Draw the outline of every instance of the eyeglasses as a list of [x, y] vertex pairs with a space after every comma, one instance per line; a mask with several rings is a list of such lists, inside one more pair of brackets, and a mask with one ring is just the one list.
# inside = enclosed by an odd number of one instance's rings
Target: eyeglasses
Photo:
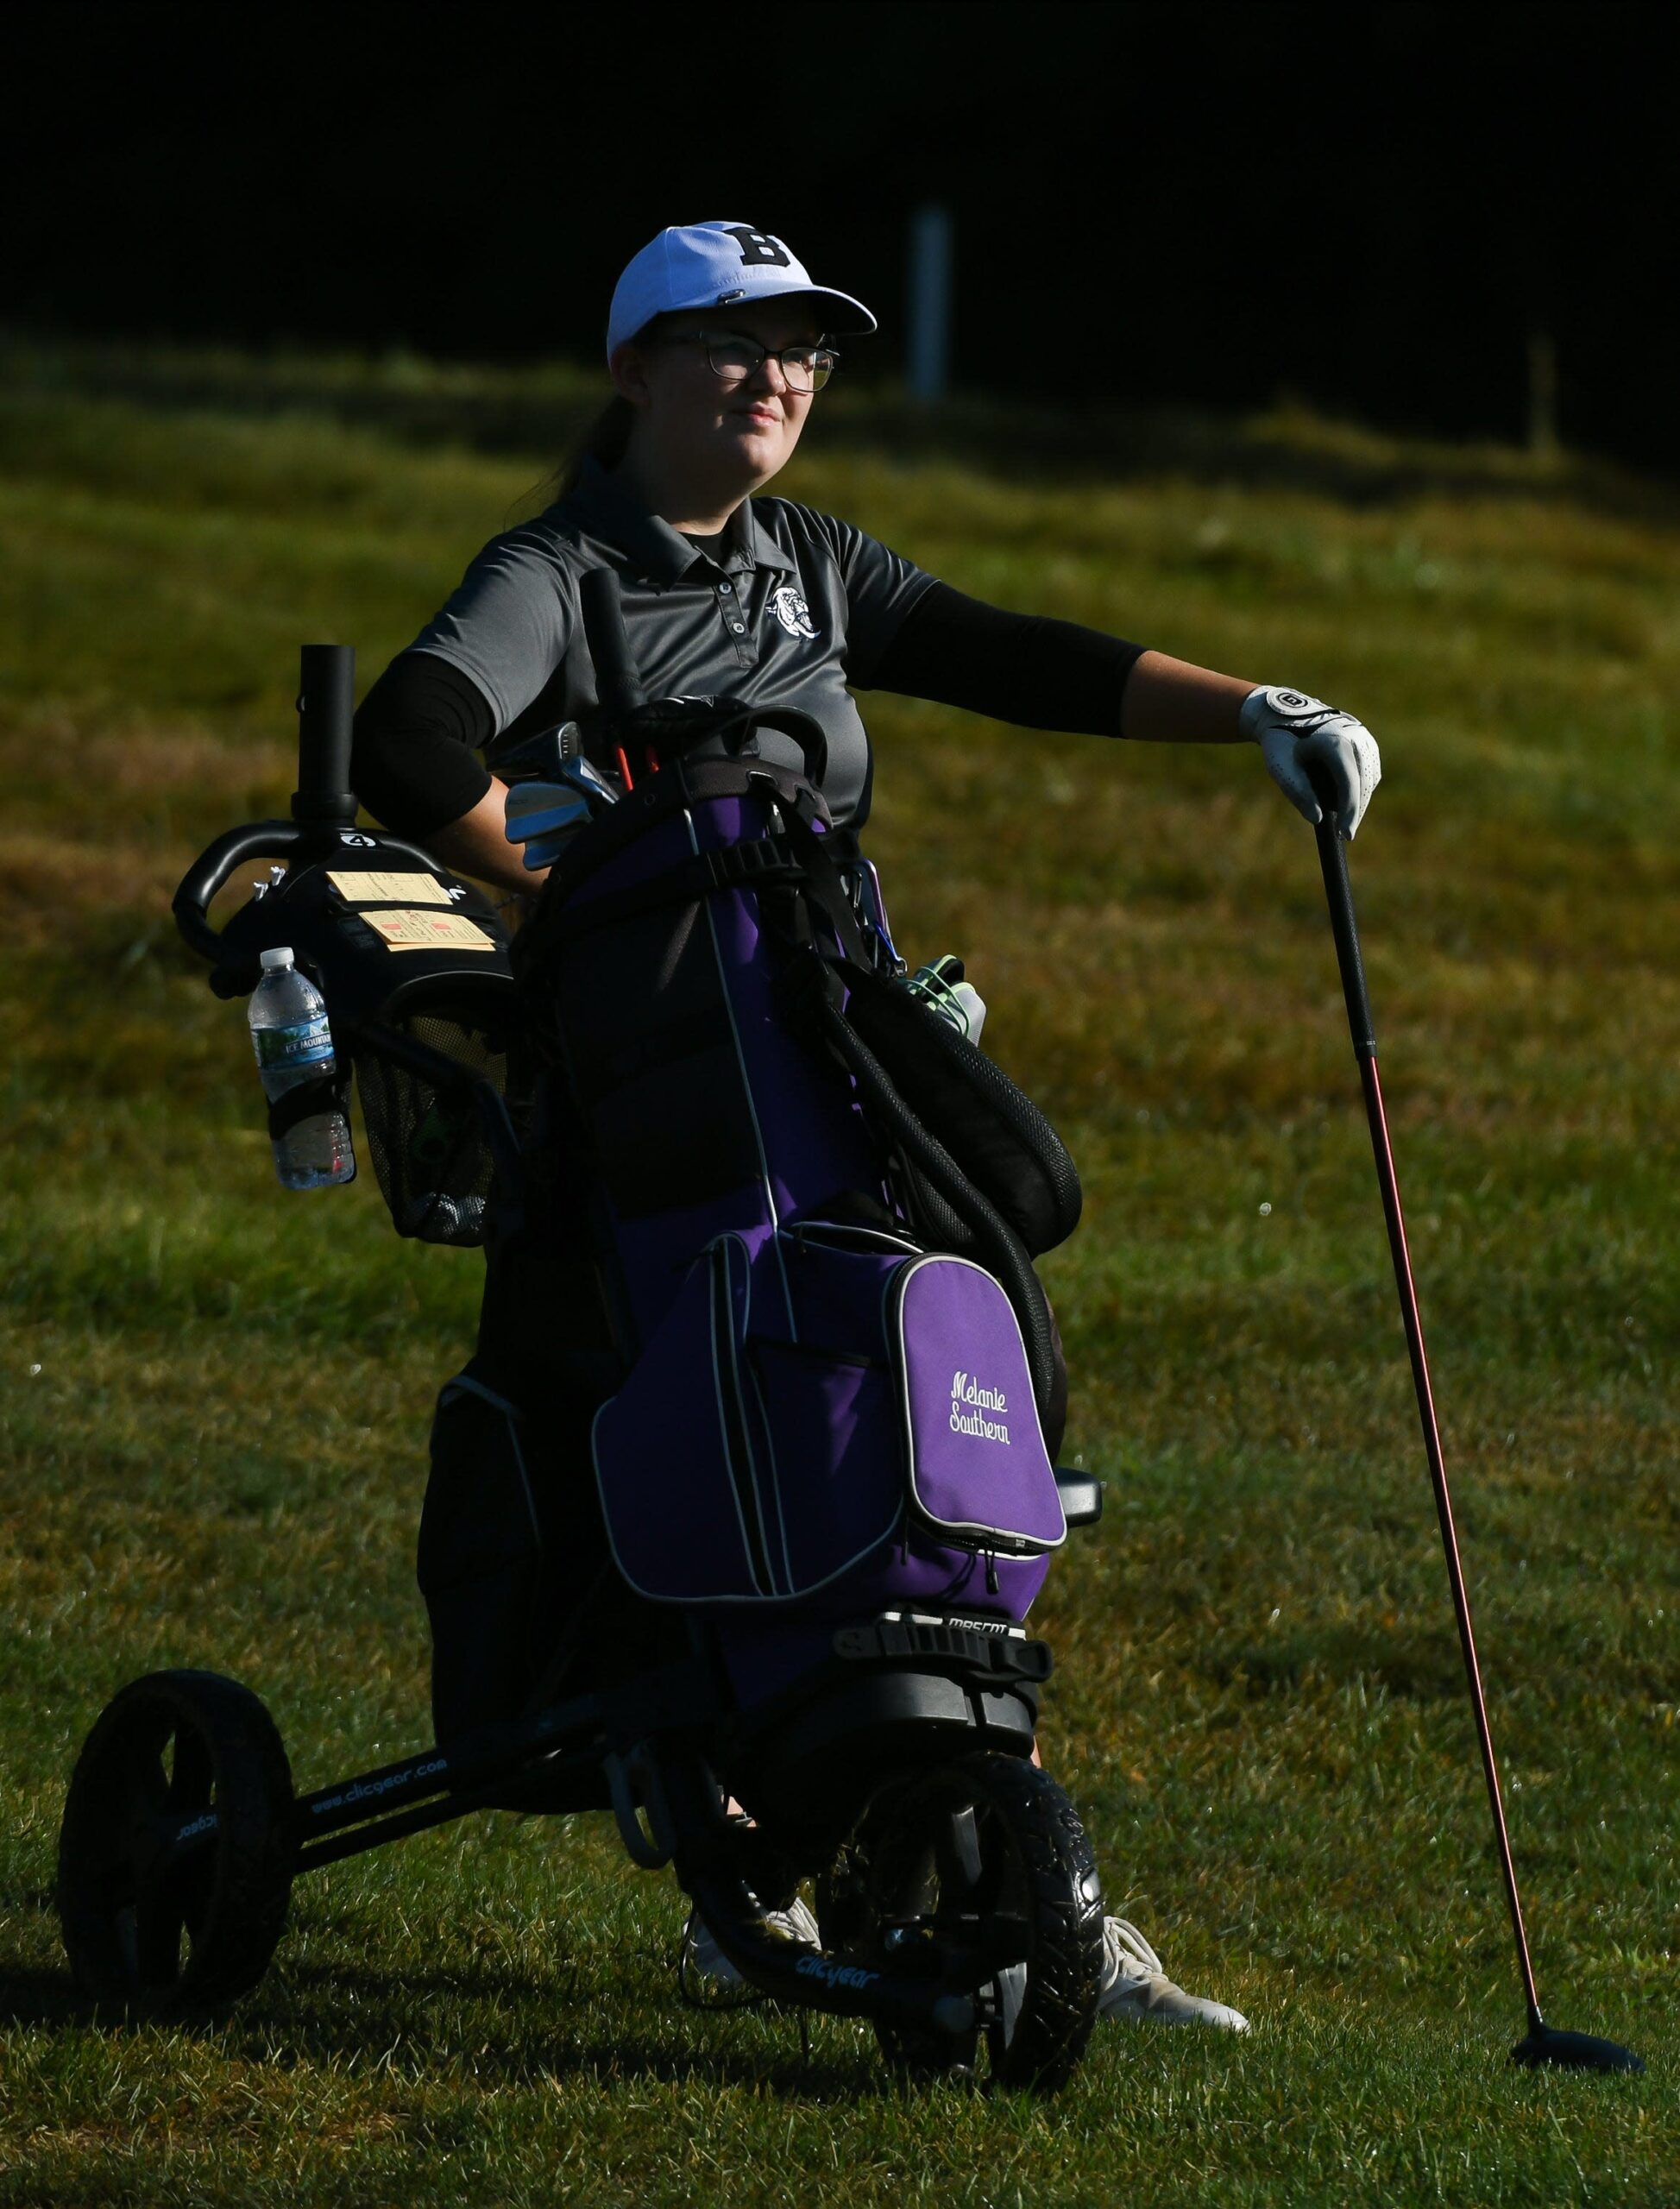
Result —
[[822, 390], [838, 362], [838, 354], [825, 346], [797, 345], [778, 349], [764, 349], [746, 337], [723, 333], [671, 333], [663, 342], [698, 345], [704, 350], [709, 367], [716, 377], [731, 383], [741, 383], [756, 375], [767, 360], [776, 360], [789, 391], [802, 394]]

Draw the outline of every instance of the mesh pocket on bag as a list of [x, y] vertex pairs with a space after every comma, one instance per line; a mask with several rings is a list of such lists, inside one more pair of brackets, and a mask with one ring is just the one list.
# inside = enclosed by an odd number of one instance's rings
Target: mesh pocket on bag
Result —
[[[442, 1091], [414, 1070], [393, 1063], [368, 1048], [354, 1054], [365, 1135], [374, 1172], [398, 1234], [434, 1243], [474, 1247], [485, 1239], [487, 1208], [494, 1173], [494, 1160], [470, 1091]], [[468, 1075], [488, 1081], [504, 1097], [508, 1088], [506, 1039], [439, 1010], [393, 1019], [387, 1025], [414, 1042], [455, 1061]]]

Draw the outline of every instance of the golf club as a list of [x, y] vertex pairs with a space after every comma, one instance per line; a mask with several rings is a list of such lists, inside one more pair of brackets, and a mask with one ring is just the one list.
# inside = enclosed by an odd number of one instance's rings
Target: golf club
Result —
[[507, 801], [505, 833], [509, 842], [524, 845], [524, 866], [533, 871], [551, 865], [572, 836], [592, 819], [591, 803], [569, 781], [563, 784], [531, 783], [514, 785]]
[[1315, 832], [1353, 1044], [1361, 1078], [1427, 1457], [1526, 2004], [1528, 2032], [1511, 2053], [1515, 2064], [1611, 2071], [1644, 2071], [1644, 2063], [1631, 2050], [1610, 2040], [1549, 2027], [1542, 2018], [1525, 1928], [1474, 1638], [1379, 1078], [1372, 1020], [1354, 913], [1344, 844], [1328, 807]]
[[588, 760], [580, 757], [563, 760], [558, 770], [559, 779], [575, 789], [584, 797], [605, 804], [617, 803], [620, 795], [617, 788]]
[[509, 790], [506, 806], [506, 832], [508, 841], [523, 841], [558, 827], [584, 824], [591, 815], [588, 802], [570, 783], [532, 782], [516, 784]]

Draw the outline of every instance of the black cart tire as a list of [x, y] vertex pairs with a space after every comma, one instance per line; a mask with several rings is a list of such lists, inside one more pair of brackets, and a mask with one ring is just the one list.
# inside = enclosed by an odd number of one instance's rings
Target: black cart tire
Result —
[[1048, 1773], [1022, 1759], [982, 1752], [885, 1792], [871, 1805], [854, 1843], [862, 1945], [883, 1959], [907, 1940], [931, 1936], [943, 1947], [983, 1937], [982, 1929], [1001, 1917], [1016, 1921], [1027, 1951], [1025, 1962], [1005, 1969], [985, 1990], [986, 2018], [965, 2043], [930, 2032], [878, 2023], [878, 2036], [887, 2062], [906, 2075], [927, 2077], [985, 2067], [994, 2086], [1053, 2093], [1066, 2082], [1083, 2054], [1095, 2020], [1102, 1967], [1104, 1906], [1099, 1877], [1085, 1830], [1067, 1794]]
[[183, 2018], [214, 2016], [261, 1979], [284, 1928], [295, 1856], [290, 1768], [279, 1733], [261, 1701], [237, 1683], [204, 1671], [169, 1671], [147, 1676], [122, 1689], [93, 1725], [71, 1779], [60, 1832], [56, 1901], [65, 1946], [79, 1990], [98, 2007], [146, 2018]]

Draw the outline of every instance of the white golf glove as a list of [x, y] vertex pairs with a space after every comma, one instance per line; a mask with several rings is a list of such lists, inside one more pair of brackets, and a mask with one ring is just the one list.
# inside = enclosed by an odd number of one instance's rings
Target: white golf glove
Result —
[[1317, 826], [1323, 816], [1320, 787], [1340, 833], [1350, 841], [1381, 777], [1380, 756], [1375, 740], [1359, 721], [1297, 690], [1264, 686], [1250, 692], [1239, 712], [1243, 733], [1260, 745], [1268, 769], [1286, 796], [1306, 820]]

